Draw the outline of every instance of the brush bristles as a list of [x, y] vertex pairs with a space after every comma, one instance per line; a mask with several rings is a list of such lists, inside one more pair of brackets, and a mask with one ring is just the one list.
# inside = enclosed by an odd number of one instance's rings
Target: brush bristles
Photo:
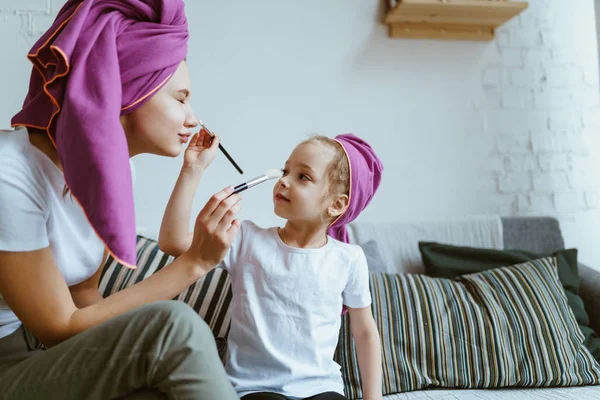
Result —
[[269, 177], [269, 179], [274, 179], [281, 178], [283, 174], [283, 171], [280, 169], [268, 169], [265, 171], [265, 175]]

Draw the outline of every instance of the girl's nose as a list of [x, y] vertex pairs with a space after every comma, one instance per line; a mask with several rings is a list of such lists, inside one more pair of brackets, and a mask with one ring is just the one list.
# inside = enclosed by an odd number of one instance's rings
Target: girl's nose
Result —
[[280, 178], [278, 182], [279, 184], [280, 185], [287, 188], [288, 186], [289, 188], [287, 178], [288, 177], [284, 176]]

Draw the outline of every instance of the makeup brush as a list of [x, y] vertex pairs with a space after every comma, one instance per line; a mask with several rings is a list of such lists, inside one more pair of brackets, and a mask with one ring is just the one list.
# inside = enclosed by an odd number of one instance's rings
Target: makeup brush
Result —
[[255, 186], [268, 180], [274, 179], [278, 179], [282, 177], [283, 173], [282, 169], [267, 169], [264, 174], [256, 177], [244, 183], [238, 185], [234, 187], [234, 190], [232, 194], [241, 192]]
[[[219, 148], [226, 157], [232, 164], [237, 170], [240, 174], [244, 174], [242, 170], [232, 158], [220, 143], [219, 144]], [[215, 138], [215, 134], [211, 131], [204, 125], [202, 121], [199, 121], [201, 128], [207, 131], [211, 137]]]

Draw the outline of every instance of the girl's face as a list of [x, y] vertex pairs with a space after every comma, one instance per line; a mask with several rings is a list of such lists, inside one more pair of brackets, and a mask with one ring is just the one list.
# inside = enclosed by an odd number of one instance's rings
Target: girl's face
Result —
[[121, 116], [121, 122], [124, 128], [128, 144], [130, 156], [145, 153], [174, 157], [179, 155], [183, 149], [183, 144], [189, 140], [191, 133], [190, 129], [198, 125], [199, 121], [195, 116], [189, 103], [191, 91], [189, 72], [186, 61], [182, 61], [174, 74], [150, 99], [139, 108], [128, 114]]
[[334, 156], [334, 150], [318, 142], [309, 142], [298, 145], [294, 150], [285, 164], [283, 177], [275, 184], [273, 191], [274, 211], [280, 217], [292, 221], [301, 221], [309, 223], [322, 224], [325, 220], [325, 214], [328, 207], [328, 191], [327, 168]]

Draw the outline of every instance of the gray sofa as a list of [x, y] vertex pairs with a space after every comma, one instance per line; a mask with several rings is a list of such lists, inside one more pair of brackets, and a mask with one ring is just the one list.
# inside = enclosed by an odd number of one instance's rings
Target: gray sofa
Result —
[[[377, 243], [379, 251], [393, 264], [399, 257], [398, 248], [403, 246], [412, 258], [407, 272], [419, 272], [420, 256], [418, 252], [418, 240], [445, 241], [445, 237], [452, 238], [452, 232], [460, 232], [448, 244], [463, 245], [494, 243], [497, 248], [525, 250], [540, 253], [549, 253], [564, 248], [564, 242], [558, 221], [554, 218], [542, 217], [485, 217], [483, 221], [464, 218], [442, 221], [382, 223], [352, 223], [349, 230], [351, 242], [365, 246], [372, 241]], [[205, 319], [214, 332], [220, 352], [224, 353], [230, 318], [230, 279], [225, 271], [216, 269], [179, 296], [178, 299], [187, 302]], [[539, 389], [450, 390], [439, 389], [387, 395], [385, 400], [478, 399], [503, 400], [520, 398], [545, 400], [556, 399], [579, 400], [600, 399], [600, 386]], [[171, 257], [165, 255], [159, 250], [156, 241], [139, 236], [138, 241], [138, 268], [134, 270], [126, 269], [111, 258], [105, 266], [99, 289], [106, 296], [144, 279], [171, 261]], [[600, 272], [580, 264], [580, 273], [582, 284], [580, 293], [595, 330], [600, 333]], [[470, 243], [461, 243], [461, 233], [463, 238], [470, 238]]]
[[[443, 238], [448, 233], [436, 231], [450, 231], [458, 226], [457, 231], [468, 229], [473, 230], [462, 236], [467, 237], [477, 235], [486, 230], [486, 225], [464, 222], [469, 218], [457, 218], [443, 221], [433, 220], [418, 222], [405, 222], [378, 224], [374, 223], [352, 223], [350, 229], [351, 242], [361, 245], [367, 250], [370, 242], [376, 242], [380, 253], [388, 263], [405, 264], [399, 267], [399, 272], [421, 273], [407, 254], [401, 254], [396, 247], [401, 240], [410, 240], [409, 247], [417, 247], [419, 240], [444, 242]], [[521, 398], [546, 400], [553, 399], [581, 400], [588, 399], [600, 399], [600, 386], [530, 389], [457, 390], [435, 389], [388, 395], [385, 400], [477, 399], [504, 400]], [[502, 242], [504, 250], [524, 250], [539, 253], [551, 253], [564, 248], [564, 242], [558, 220], [550, 217], [497, 217], [500, 226], [497, 243]], [[583, 299], [593, 327], [596, 332], [600, 332], [600, 272], [580, 263], [579, 270], [582, 282], [580, 295]], [[459, 238], [457, 242], [448, 244], [468, 246], [472, 243], [461, 243]]]

